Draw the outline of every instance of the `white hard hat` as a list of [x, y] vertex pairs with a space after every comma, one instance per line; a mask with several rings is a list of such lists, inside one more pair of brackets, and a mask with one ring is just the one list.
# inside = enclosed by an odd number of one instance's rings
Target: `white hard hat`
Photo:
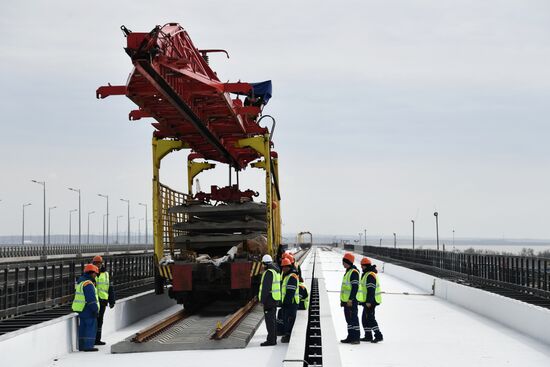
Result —
[[262, 263], [271, 263], [273, 262], [272, 257], [268, 254], [267, 254], [262, 257]]

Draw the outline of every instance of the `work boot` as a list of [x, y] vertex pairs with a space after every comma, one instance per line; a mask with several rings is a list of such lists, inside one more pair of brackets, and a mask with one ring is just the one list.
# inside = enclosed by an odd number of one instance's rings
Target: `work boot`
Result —
[[360, 340], [358, 338], [357, 340], [353, 340], [349, 342], [350, 344], [355, 345], [360, 344]]
[[351, 343], [351, 341], [347, 338], [345, 339], [340, 340], [341, 343], [347, 343], [345, 344], [350, 343]]
[[383, 341], [383, 335], [381, 334], [377, 334], [371, 342], [372, 343], [377, 343]]
[[83, 352], [94, 352], [98, 351], [98, 348], [92, 348], [88, 349], [80, 350]]
[[102, 341], [95, 341], [94, 345], [106, 345], [106, 343]]
[[373, 338], [372, 334], [365, 334], [365, 337], [361, 338], [360, 340], [364, 342], [372, 342]]
[[290, 336], [288, 335], [284, 335], [281, 339], [281, 343], [289, 343], [290, 339]]
[[266, 346], [273, 346], [277, 344], [277, 342], [276, 341], [272, 342], [270, 341], [266, 341], [262, 343], [259, 345], [263, 347]]

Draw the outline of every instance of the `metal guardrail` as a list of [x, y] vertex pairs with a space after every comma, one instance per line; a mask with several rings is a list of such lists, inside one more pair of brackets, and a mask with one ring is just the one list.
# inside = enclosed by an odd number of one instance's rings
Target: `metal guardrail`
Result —
[[[375, 257], [377, 256], [434, 268], [453, 274], [460, 275], [474, 282], [492, 284], [550, 299], [550, 259], [533, 257], [506, 255], [472, 254], [419, 249], [414, 250], [409, 249], [367, 246], [361, 246], [364, 254]], [[348, 250], [345, 245], [344, 249]]]
[[[133, 244], [129, 246], [122, 244], [112, 244], [107, 247], [106, 245], [88, 245], [54, 245], [46, 246], [46, 256], [72, 254], [76, 255], [80, 253], [106, 253], [108, 249], [110, 252], [133, 251], [143, 251], [152, 249], [153, 245], [149, 244]], [[42, 245], [28, 245], [26, 246], [0, 246], [0, 258], [26, 257], [35, 256], [44, 256], [44, 249]]]
[[[44, 262], [22, 262], [0, 263], [0, 319], [10, 318], [18, 315], [54, 307], [70, 304], [73, 298], [76, 279], [82, 274], [82, 269], [89, 259], [79, 258], [63, 259]], [[143, 254], [132, 254], [112, 255], [104, 257], [107, 269], [110, 273], [115, 292], [125, 291], [130, 288], [139, 287], [152, 282], [154, 271], [153, 255], [149, 253]]]

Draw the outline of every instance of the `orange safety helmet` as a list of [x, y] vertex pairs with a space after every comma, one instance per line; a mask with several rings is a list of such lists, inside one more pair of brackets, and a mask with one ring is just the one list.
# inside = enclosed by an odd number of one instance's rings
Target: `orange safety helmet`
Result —
[[291, 266], [291, 262], [288, 258], [284, 258], [283, 260], [282, 258], [281, 265], [282, 267], [289, 266]]
[[103, 260], [102, 256], [98, 255], [94, 256], [94, 257], [92, 261], [94, 263], [98, 262], [102, 263], [103, 261]]
[[98, 267], [92, 264], [86, 264], [84, 268], [84, 272], [86, 273], [91, 272], [96, 272], [94, 273], [99, 274], [99, 270]]
[[353, 264], [355, 260], [355, 258], [353, 254], [349, 252], [348, 252], [344, 254], [343, 259], [347, 260]]
[[370, 259], [366, 257], [363, 257], [361, 260], [361, 265], [371, 265], [372, 263]]

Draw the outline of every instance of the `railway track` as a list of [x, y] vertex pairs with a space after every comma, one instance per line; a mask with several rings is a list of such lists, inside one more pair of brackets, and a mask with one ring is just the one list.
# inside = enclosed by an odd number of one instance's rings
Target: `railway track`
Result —
[[[149, 326], [122, 342], [114, 345], [112, 349], [113, 353], [166, 350], [197, 349], [238, 348], [246, 346], [263, 318], [263, 311], [258, 303], [257, 297], [255, 296], [243, 306], [235, 309], [235, 303], [218, 301], [203, 305], [192, 311], [181, 310], [156, 323]], [[309, 253], [309, 249], [298, 251], [295, 255], [297, 264], [301, 265]], [[223, 321], [218, 320], [220, 315], [225, 315]], [[234, 310], [227, 312], [228, 308]]]

